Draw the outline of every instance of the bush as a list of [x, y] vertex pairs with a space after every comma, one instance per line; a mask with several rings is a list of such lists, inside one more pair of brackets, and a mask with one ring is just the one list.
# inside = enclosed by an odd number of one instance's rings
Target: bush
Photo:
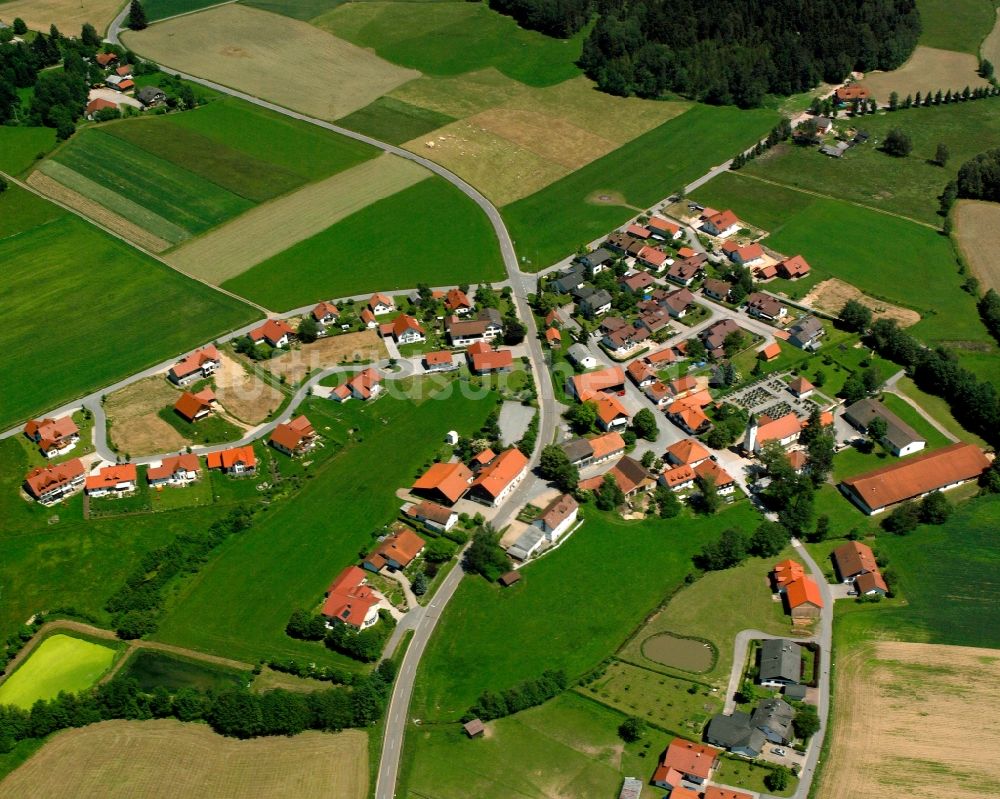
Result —
[[467, 721], [476, 718], [486, 721], [510, 715], [542, 703], [562, 692], [567, 686], [568, 682], [564, 671], [547, 670], [537, 679], [524, 681], [512, 688], [499, 693], [491, 691], [484, 691], [473, 705], [461, 719]]
[[627, 743], [632, 743], [641, 739], [645, 731], [645, 725], [644, 721], [634, 716], [630, 716], [618, 726], [618, 734], [621, 739]]

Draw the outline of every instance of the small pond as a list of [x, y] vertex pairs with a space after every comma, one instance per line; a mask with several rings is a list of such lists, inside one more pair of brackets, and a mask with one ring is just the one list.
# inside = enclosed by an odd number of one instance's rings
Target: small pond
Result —
[[648, 659], [666, 666], [696, 673], [708, 672], [714, 664], [715, 652], [712, 646], [700, 640], [676, 636], [669, 633], [661, 633], [649, 637], [642, 643], [642, 654]]

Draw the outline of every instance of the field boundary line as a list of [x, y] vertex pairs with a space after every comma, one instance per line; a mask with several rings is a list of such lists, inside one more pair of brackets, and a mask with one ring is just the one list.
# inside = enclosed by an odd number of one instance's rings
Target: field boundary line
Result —
[[901, 214], [862, 203], [811, 190], [805, 189], [778, 181], [743, 172], [737, 169], [736, 174], [746, 178], [792, 191], [801, 193], [818, 198], [840, 202], [913, 223], [930, 229], [936, 232], [940, 232], [940, 228], [929, 223], [923, 222]]
[[240, 0], [223, 0], [223, 2], [216, 3], [212, 5], [194, 9], [176, 14], [149, 22], [147, 27], [184, 17], [232, 4], [236, 3]]

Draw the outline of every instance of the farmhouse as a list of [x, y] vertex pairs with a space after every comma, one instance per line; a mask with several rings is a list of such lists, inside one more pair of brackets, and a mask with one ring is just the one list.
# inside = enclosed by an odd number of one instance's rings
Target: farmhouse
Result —
[[446, 292], [444, 302], [446, 309], [453, 314], [460, 315], [464, 315], [470, 313], [473, 308], [472, 302], [465, 292], [457, 288], [453, 288]]
[[625, 388], [625, 379], [624, 372], [621, 367], [614, 366], [597, 371], [574, 376], [569, 379], [567, 387], [574, 397], [582, 401], [597, 392], [603, 392], [619, 394], [623, 393]]
[[880, 402], [874, 399], [865, 398], [849, 406], [844, 410], [843, 419], [861, 432], [867, 434], [869, 426], [878, 417], [885, 422], [886, 432], [880, 442], [896, 456], [906, 456], [921, 450], [926, 446], [926, 440], [900, 419]]
[[123, 93], [132, 92], [135, 88], [135, 84], [133, 80], [121, 77], [115, 74], [105, 77], [105, 84], [110, 88]]
[[399, 344], [411, 344], [425, 341], [425, 331], [416, 319], [406, 314], [399, 314], [392, 322], [380, 326], [380, 331], [383, 337], [391, 337]]
[[332, 324], [336, 324], [340, 316], [339, 308], [331, 303], [324, 301], [316, 305], [311, 312], [311, 316], [322, 329]]
[[236, 476], [256, 473], [256, 458], [254, 450], [251, 445], [207, 453], [206, 459], [207, 469], [218, 469], [225, 474]]
[[262, 325], [250, 331], [247, 335], [255, 345], [264, 342], [275, 348], [287, 346], [294, 336], [294, 330], [283, 320], [269, 319]]
[[788, 611], [793, 620], [807, 621], [818, 618], [823, 605], [822, 596], [818, 585], [808, 576], [803, 576], [788, 583], [784, 587], [783, 594]]
[[888, 591], [885, 581], [881, 574], [874, 555], [870, 547], [859, 542], [848, 542], [835, 550], [830, 554], [838, 575], [842, 582], [849, 584], [853, 583], [856, 593], [860, 595], [880, 594], [885, 595]]
[[317, 435], [308, 419], [304, 415], [300, 415], [286, 423], [278, 424], [272, 432], [268, 443], [277, 450], [291, 457], [302, 455], [312, 449], [316, 445]]
[[759, 263], [763, 262], [765, 254], [762, 247], [757, 243], [753, 243], [746, 245], [740, 245], [736, 242], [732, 241], [726, 241], [721, 248], [730, 261], [741, 266], [750, 267]]
[[554, 544], [564, 532], [572, 527], [577, 518], [578, 505], [571, 495], [565, 494], [552, 501], [542, 512], [539, 518], [521, 534], [507, 550], [510, 556], [523, 562], [531, 558], [543, 543]]
[[428, 469], [412, 486], [412, 491], [417, 494], [446, 502], [449, 506], [461, 499], [469, 489], [473, 476], [468, 467], [459, 462], [453, 463], [434, 463]]
[[482, 374], [510, 369], [513, 363], [513, 356], [511, 350], [494, 350], [490, 344], [484, 341], [480, 341], [468, 347], [466, 351], [466, 355], [470, 370], [477, 374]]
[[567, 456], [571, 463], [579, 468], [585, 467], [618, 457], [625, 453], [626, 443], [619, 432], [609, 432], [590, 439], [578, 438], [565, 442], [559, 445]]
[[93, 497], [99, 497], [111, 494], [119, 495], [133, 492], [136, 487], [137, 469], [134, 463], [107, 466], [103, 468], [95, 475], [86, 476], [85, 485], [86, 493]]
[[740, 223], [733, 211], [727, 209], [723, 211], [713, 213], [704, 217], [700, 228], [710, 235], [722, 238], [727, 237], [737, 232], [740, 228]]
[[816, 350], [819, 346], [819, 340], [826, 334], [821, 322], [816, 317], [808, 316], [796, 322], [789, 330], [789, 342], [803, 350]]
[[680, 226], [661, 217], [654, 216], [649, 219], [646, 225], [651, 232], [653, 237], [656, 238], [675, 240], [679, 239], [683, 236], [683, 232]]
[[652, 778], [652, 784], [659, 788], [673, 789], [680, 786], [681, 779], [700, 785], [705, 783], [718, 765], [721, 752], [713, 747], [679, 738], [674, 738], [668, 745]]
[[458, 521], [458, 514], [444, 506], [429, 500], [425, 500], [419, 503], [406, 506], [403, 511], [412, 518], [435, 530], [446, 532], [452, 529]]
[[366, 558], [363, 564], [364, 568], [377, 573], [383, 568], [387, 567], [390, 571], [394, 571], [406, 568], [422, 550], [425, 544], [425, 540], [408, 528], [404, 528], [383, 539], [375, 551]]
[[60, 464], [34, 468], [25, 476], [24, 485], [26, 492], [43, 505], [51, 505], [78, 491], [85, 485], [85, 475], [83, 465], [79, 459], [75, 458]]
[[453, 362], [453, 353], [446, 350], [444, 351], [437, 351], [425, 354], [422, 360], [424, 369], [429, 372], [440, 371], [449, 371], [457, 368]]
[[746, 308], [748, 314], [754, 317], [772, 321], [786, 315], [787, 310], [783, 304], [776, 298], [768, 294], [761, 292], [754, 292], [747, 297]]
[[477, 314], [476, 318], [466, 320], [452, 315], [445, 320], [445, 330], [452, 347], [466, 346], [482, 341], [491, 341], [504, 332], [500, 312], [493, 308], [485, 308]]
[[858, 100], [867, 100], [870, 96], [869, 90], [864, 86], [857, 84], [848, 84], [837, 88], [833, 94], [838, 104], [842, 105], [854, 102]]
[[215, 395], [211, 388], [207, 387], [196, 393], [184, 391], [173, 407], [173, 411], [191, 424], [206, 417], [211, 413], [213, 405], [216, 399]]
[[113, 53], [98, 53], [95, 58], [96, 63], [100, 66], [106, 68], [118, 60], [117, 54]]
[[[723, 787], [715, 785], [711, 785], [706, 788], [702, 799], [753, 799], [753, 795], [727, 787]], [[670, 799], [681, 799], [678, 797], [673, 797]]]
[[157, 106], [166, 102], [167, 98], [165, 93], [160, 88], [153, 86], [146, 86], [139, 89], [136, 93], [136, 97], [146, 108]]
[[168, 372], [168, 377], [175, 385], [182, 386], [199, 379], [210, 377], [221, 366], [221, 356], [217, 348], [213, 345], [208, 345], [189, 355], [174, 365]]
[[363, 401], [377, 398], [381, 392], [381, 386], [382, 378], [374, 368], [368, 367], [345, 383], [333, 389], [330, 394], [330, 399], [341, 402], [345, 402], [353, 398]]
[[762, 685], [769, 686], [795, 685], [799, 683], [801, 678], [802, 658], [801, 646], [787, 639], [776, 638], [764, 640], [761, 645], [760, 653], [759, 681]]
[[496, 507], [503, 503], [525, 476], [528, 470], [528, 459], [518, 448], [510, 448], [499, 454], [490, 464], [479, 471], [472, 483], [469, 495], [472, 499], [492, 507]]
[[[651, 491], [656, 485], [656, 481], [647, 469], [638, 461], [625, 454], [606, 474], [611, 475], [627, 498], [631, 498], [639, 493]], [[580, 481], [579, 487], [584, 490], [597, 490], [603, 482], [604, 475], [600, 475]]]
[[57, 457], [67, 453], [75, 447], [79, 440], [79, 429], [70, 416], [66, 416], [56, 419], [48, 417], [40, 420], [29, 420], [24, 429], [24, 435], [30, 440], [37, 444], [41, 453], [47, 458]]
[[807, 276], [811, 270], [810, 266], [801, 255], [796, 255], [791, 258], [783, 260], [777, 264], [776, 269], [778, 275], [784, 278], [793, 280]]
[[877, 514], [898, 503], [918, 498], [937, 490], [946, 491], [979, 477], [990, 463], [984, 454], [974, 444], [956, 443], [945, 447], [853, 478], [845, 479], [840, 485], [841, 491], [862, 510], [869, 515]]
[[200, 465], [197, 455], [186, 453], [164, 458], [158, 466], [149, 466], [146, 476], [148, 483], [151, 487], [160, 487], [165, 485], [176, 486], [185, 486], [198, 478], [200, 471]]
[[106, 110], [117, 110], [118, 106], [109, 100], [98, 97], [90, 101], [85, 108], [84, 115], [89, 120], [94, 120], [95, 116], [99, 111]]
[[386, 294], [380, 293], [376, 293], [370, 299], [368, 303], [368, 308], [374, 316], [387, 314], [396, 311], [395, 303], [392, 297]]
[[334, 622], [344, 624], [359, 630], [368, 628], [377, 623], [379, 618], [377, 605], [384, 599], [368, 585], [364, 571], [356, 566], [350, 566], [338, 575], [328, 589], [321, 611], [322, 615]]

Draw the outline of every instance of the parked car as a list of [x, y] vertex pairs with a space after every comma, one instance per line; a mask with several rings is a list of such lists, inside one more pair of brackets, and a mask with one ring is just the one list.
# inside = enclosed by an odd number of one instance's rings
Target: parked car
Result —
[[780, 747], [775, 747], [770, 751], [774, 754], [778, 756], [785, 756], [787, 753], [785, 749]]

